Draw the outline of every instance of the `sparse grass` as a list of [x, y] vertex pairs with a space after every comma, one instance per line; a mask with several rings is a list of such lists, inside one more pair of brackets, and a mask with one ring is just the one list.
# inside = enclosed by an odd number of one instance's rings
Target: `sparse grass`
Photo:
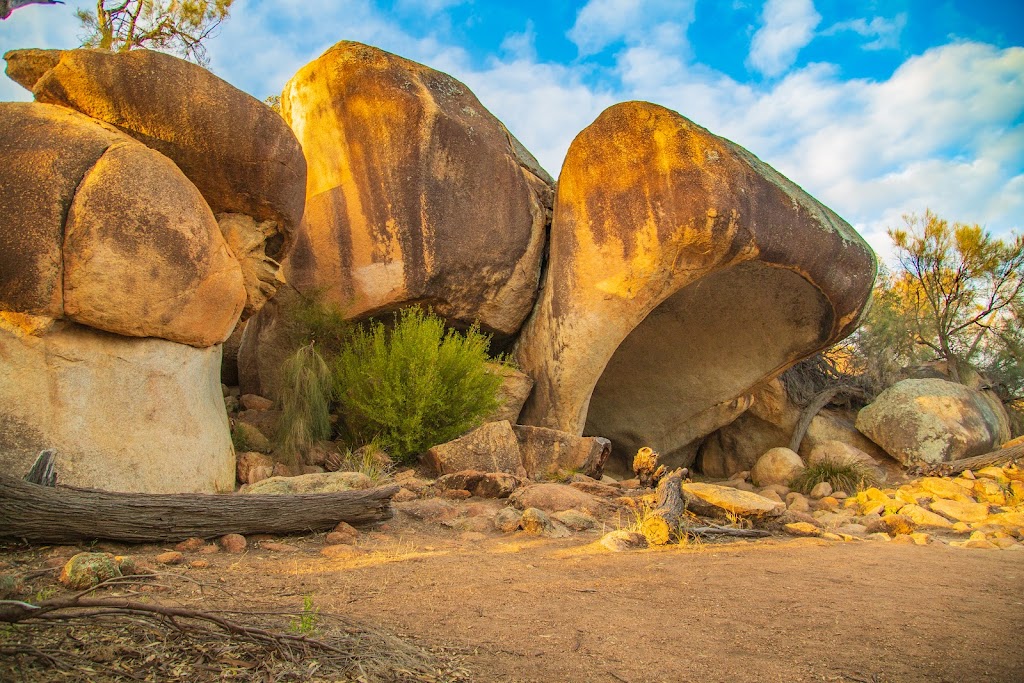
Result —
[[819, 483], [826, 481], [830, 483], [834, 491], [844, 491], [851, 494], [876, 483], [874, 475], [868, 467], [856, 462], [838, 462], [828, 459], [823, 459], [805, 468], [789, 485], [792, 490], [807, 494]]
[[482, 417], [497, 408], [497, 392], [503, 380], [486, 369], [488, 338], [474, 328], [463, 334], [446, 328], [443, 320], [414, 306], [399, 313], [390, 331], [379, 321], [354, 330], [343, 346], [335, 364], [335, 380], [344, 421], [350, 436], [356, 442], [374, 439], [398, 462], [407, 463], [432, 446], [455, 438], [478, 425]]
[[334, 389], [332, 377], [329, 367], [314, 345], [310, 343], [299, 348], [284, 364], [282, 370], [281, 396], [282, 412], [276, 440], [276, 451], [286, 460], [296, 465], [317, 441], [329, 439], [331, 435], [330, 407]]
[[389, 456], [374, 440], [369, 443], [355, 451], [347, 448], [344, 453], [339, 454], [337, 462], [329, 469], [333, 471], [350, 471], [359, 472], [370, 478], [375, 484], [379, 484], [390, 479], [394, 475], [395, 465]]
[[302, 611], [297, 618], [292, 621], [290, 627], [290, 631], [303, 635], [309, 635], [316, 631], [319, 619], [319, 608], [315, 606], [312, 595], [305, 595], [303, 598], [303, 606]]

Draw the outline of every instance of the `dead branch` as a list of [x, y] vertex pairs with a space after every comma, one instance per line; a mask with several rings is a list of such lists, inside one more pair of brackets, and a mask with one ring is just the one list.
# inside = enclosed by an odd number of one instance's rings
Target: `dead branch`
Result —
[[1001, 466], [1019, 460], [1024, 460], [1024, 444], [1017, 445], [993, 451], [977, 456], [930, 465], [923, 465], [912, 470], [914, 474], [929, 476], [947, 476], [960, 473], [966, 470], [972, 470], [990, 466]]
[[686, 472], [682, 469], [678, 469], [660, 480], [657, 490], [657, 506], [646, 516], [641, 525], [641, 531], [651, 545], [665, 545], [677, 535], [681, 518], [685, 512], [685, 504], [682, 492], [682, 482]]

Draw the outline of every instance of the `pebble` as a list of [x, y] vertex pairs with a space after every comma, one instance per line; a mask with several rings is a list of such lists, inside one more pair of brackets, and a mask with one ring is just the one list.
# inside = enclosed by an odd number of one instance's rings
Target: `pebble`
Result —
[[178, 551], [169, 551], [157, 555], [154, 559], [158, 564], [173, 565], [181, 564], [184, 560], [184, 555]]
[[241, 553], [247, 548], [247, 541], [245, 537], [240, 534], [228, 534], [223, 536], [219, 540], [219, 544], [227, 553]]

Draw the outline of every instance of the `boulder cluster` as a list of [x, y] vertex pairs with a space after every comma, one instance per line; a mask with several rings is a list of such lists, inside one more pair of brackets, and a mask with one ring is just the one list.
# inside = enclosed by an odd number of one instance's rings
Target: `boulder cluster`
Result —
[[[155, 51], [23, 50], [7, 53], [7, 75], [34, 93], [34, 103], [0, 103], [0, 362], [0, 462], [8, 472], [24, 472], [42, 448], [57, 448], [61, 482], [111, 490], [152, 492], [232, 491], [236, 484], [285, 488], [276, 478], [306, 473], [335, 486], [333, 446], [318, 448], [305, 463], [279, 463], [272, 455], [282, 360], [291, 350], [290, 325], [297, 307], [314, 298], [337, 306], [356, 322], [414, 305], [426, 306], [456, 329], [478, 324], [520, 369], [503, 368], [502, 408], [476, 430], [422, 455], [444, 490], [517, 496], [522, 483], [573, 471], [601, 486], [605, 467], [622, 478], [636, 449], [649, 446], [667, 467], [692, 467], [712, 479], [781, 487], [822, 454], [858, 462], [883, 482], [893, 467], [944, 462], [993, 449], [1010, 437], [1004, 410], [988, 392], [931, 378], [900, 383], [862, 411], [823, 410], [811, 420], [802, 441], [789, 443], [803, 416], [778, 377], [788, 368], [855, 330], [875, 280], [876, 256], [849, 224], [747, 150], [656, 104], [629, 101], [610, 107], [572, 141], [557, 182], [465, 85], [446, 74], [369, 46], [345, 41], [306, 65], [285, 85], [279, 113], [197, 66]], [[522, 528], [548, 528], [525, 512]]]
[[126, 491], [231, 491], [234, 486], [234, 459], [219, 383], [222, 346], [245, 311], [255, 312], [277, 287], [277, 259], [288, 247], [303, 210], [306, 162], [295, 136], [274, 111], [200, 67], [161, 53], [143, 50], [115, 54], [98, 50], [26, 50], [7, 53], [7, 75], [34, 93], [34, 103], [0, 103], [0, 214], [0, 359], [0, 447], [5, 471], [25, 471], [42, 448], [57, 448], [61, 481], [81, 486]]

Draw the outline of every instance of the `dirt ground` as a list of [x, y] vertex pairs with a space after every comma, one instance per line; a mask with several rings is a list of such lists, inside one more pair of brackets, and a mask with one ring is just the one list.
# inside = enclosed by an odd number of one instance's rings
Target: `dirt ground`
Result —
[[[801, 681], [872, 682], [1010, 682], [1024, 679], [1024, 553], [875, 542], [838, 543], [816, 539], [778, 538], [612, 553], [595, 545], [600, 532], [581, 533], [567, 539], [541, 539], [522, 534], [466, 533], [398, 516], [381, 529], [362, 533], [353, 553], [331, 559], [322, 555], [323, 534], [279, 539], [294, 549], [270, 551], [253, 542], [245, 553], [185, 554], [187, 563], [168, 569], [188, 576], [190, 581], [170, 582], [160, 601], [201, 609], [300, 610], [305, 599], [323, 614], [334, 613], [392, 632], [425, 647], [456, 652], [471, 681], [737, 682]], [[8, 570], [30, 572], [75, 549], [8, 546], [0, 555]], [[100, 548], [148, 559], [171, 547], [100, 544]], [[50, 575], [35, 579], [55, 586]]]

